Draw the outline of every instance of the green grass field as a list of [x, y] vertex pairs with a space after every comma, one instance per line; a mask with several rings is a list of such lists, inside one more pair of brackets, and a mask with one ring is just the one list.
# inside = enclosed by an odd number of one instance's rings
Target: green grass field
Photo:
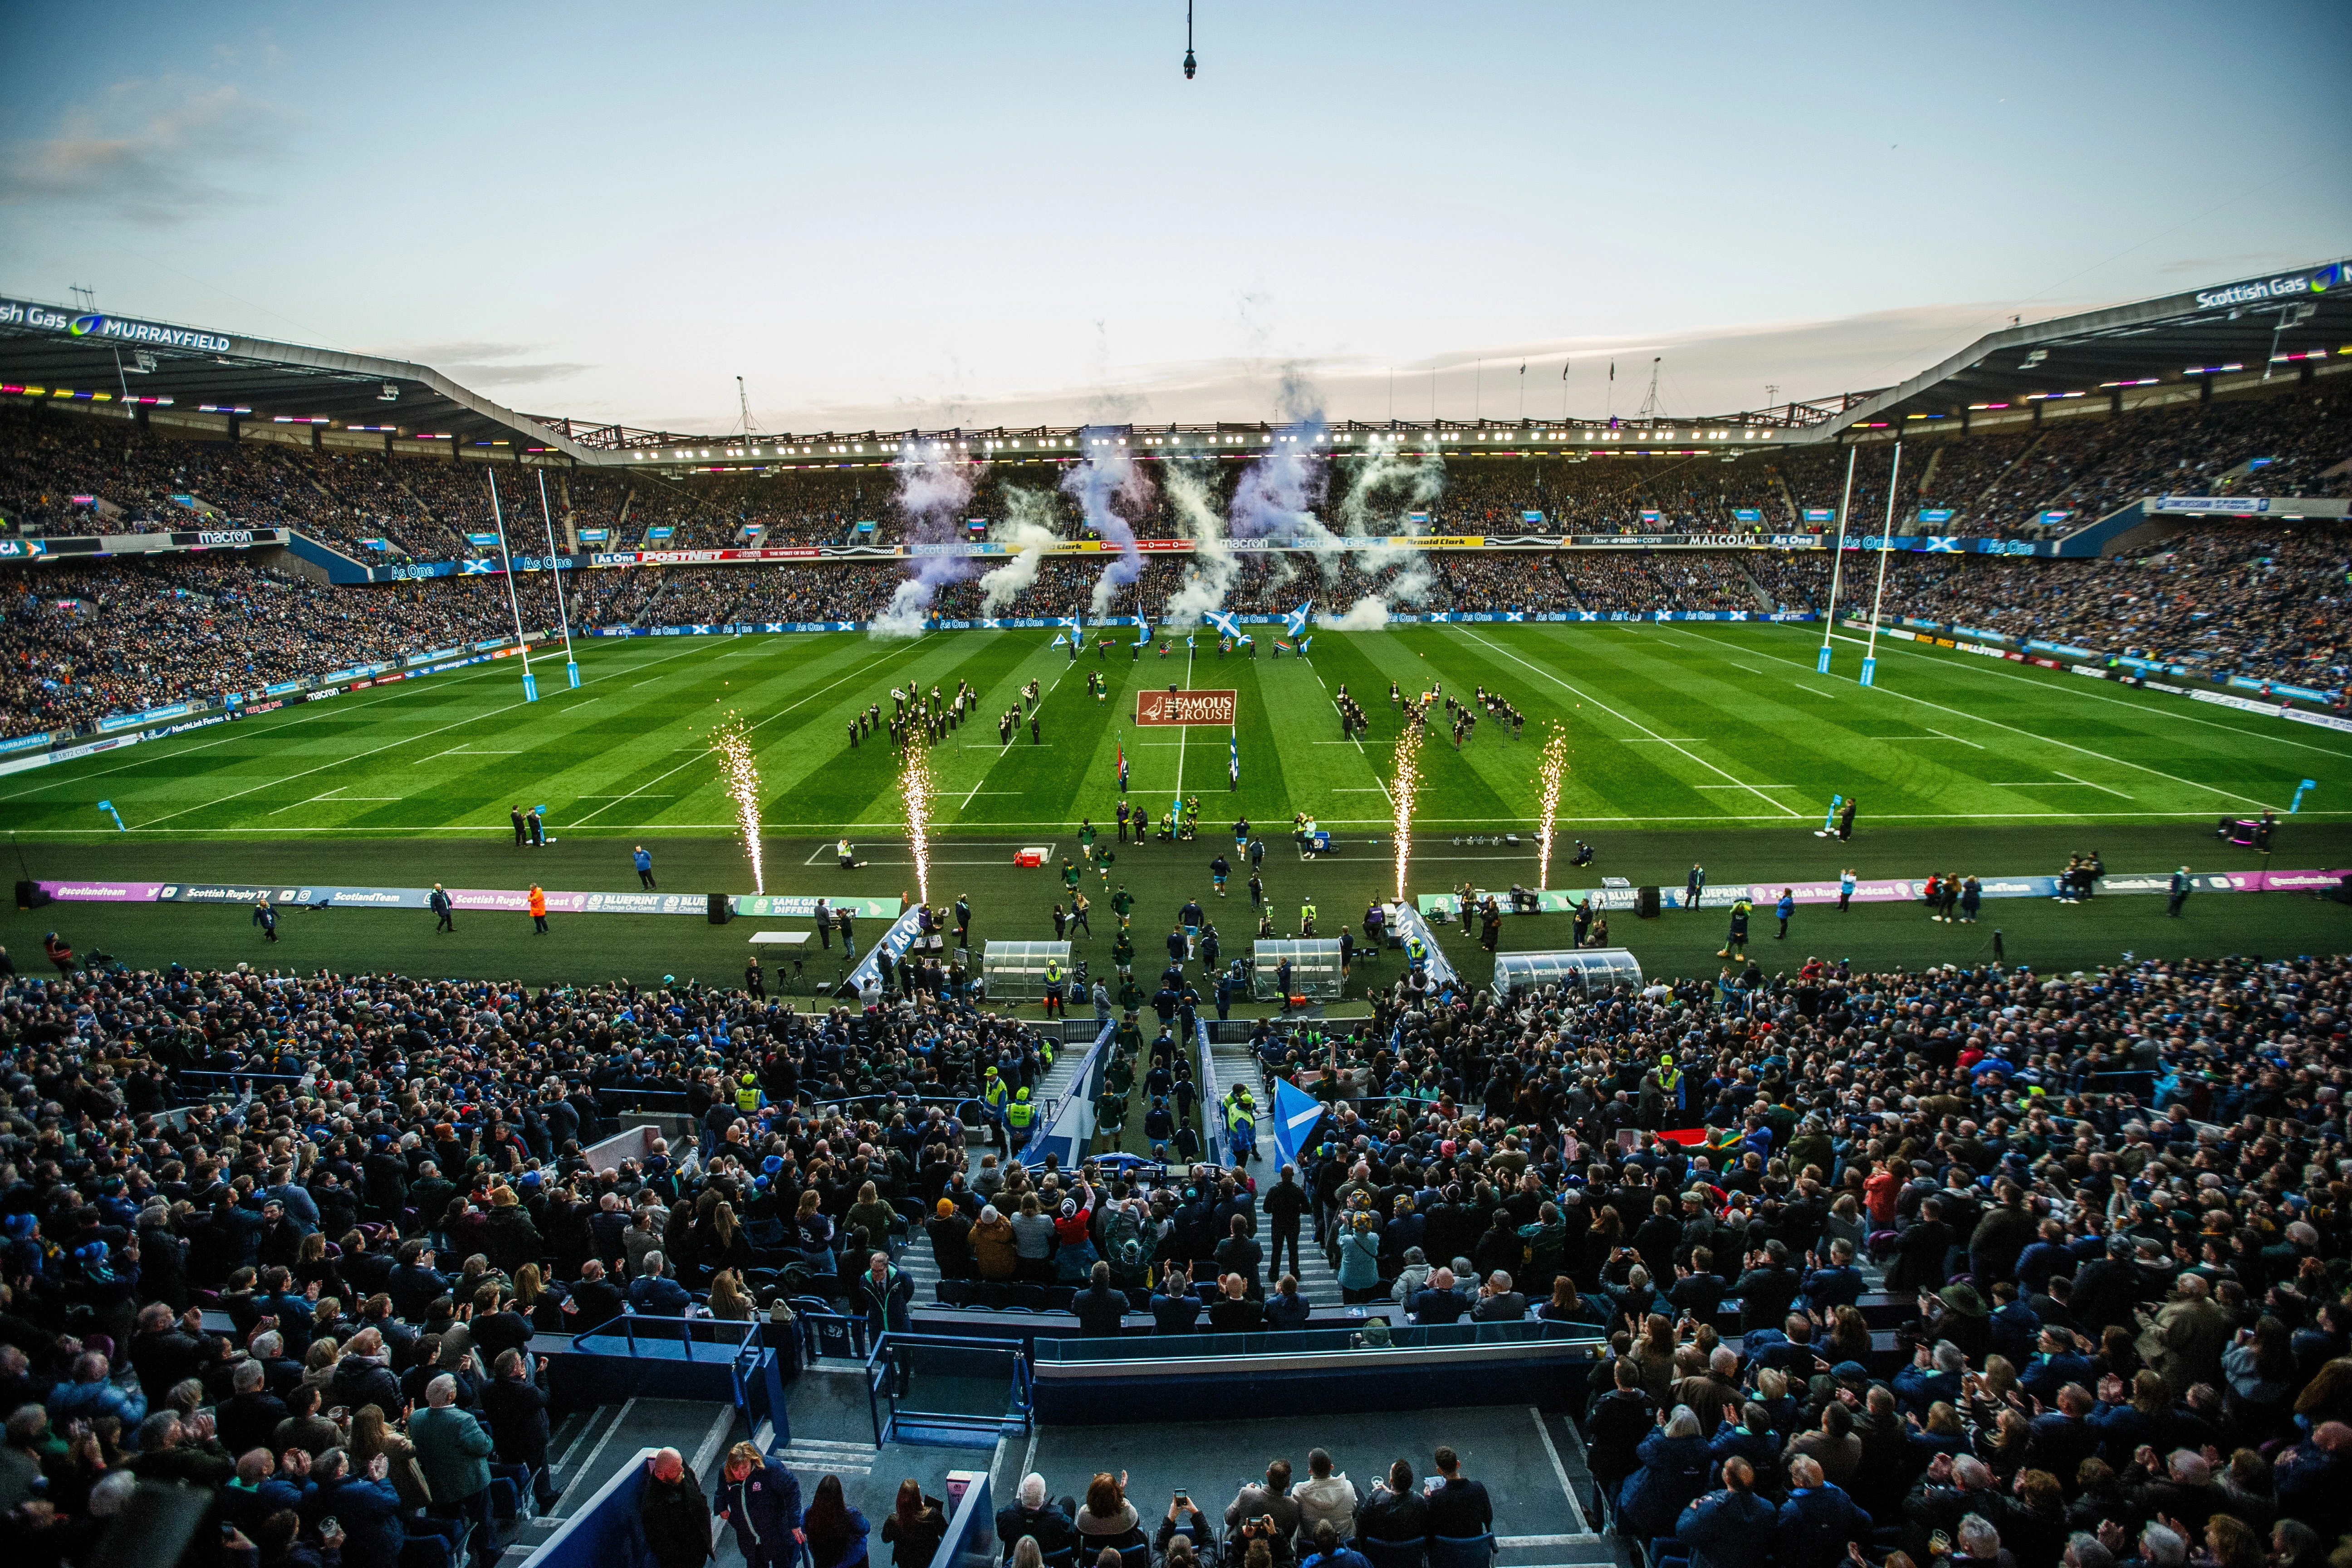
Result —
[[[18, 875], [331, 883], [634, 889], [629, 844], [651, 847], [666, 889], [752, 890], [708, 740], [730, 710], [751, 724], [761, 782], [768, 891], [910, 893], [896, 751], [880, 736], [848, 748], [847, 719], [898, 684], [976, 686], [981, 717], [931, 752], [940, 836], [931, 897], [972, 894], [985, 937], [1044, 936], [1059, 882], [1008, 864], [1024, 843], [1073, 854], [1082, 816], [1109, 829], [1118, 746], [1128, 749], [1133, 798], [1160, 810], [1179, 787], [1202, 796], [1202, 843], [1129, 849], [1117, 867], [1144, 903], [1140, 948], [1188, 892], [1206, 893], [1206, 859], [1235, 814], [1247, 815], [1275, 847], [1267, 881], [1286, 926], [1310, 892], [1330, 924], [1391, 886], [1392, 753], [1401, 725], [1387, 689], [1500, 690], [1528, 720], [1517, 743], [1489, 721], [1458, 753], [1440, 729], [1423, 745], [1412, 890], [1536, 881], [1533, 851], [1454, 846], [1451, 839], [1532, 827], [1540, 741], [1556, 721], [1570, 740], [1559, 830], [1599, 846], [1598, 873], [1675, 885], [1696, 857], [1717, 881], [1964, 872], [2053, 872], [2070, 849], [2101, 848], [2112, 871], [2251, 868], [2252, 858], [2213, 840], [2216, 816], [2285, 806], [2300, 778], [2319, 784], [2279, 842], [2281, 868], [2352, 863], [2352, 737], [2000, 661], [1882, 643], [1876, 689], [1856, 686], [1860, 649], [1840, 642], [1835, 674], [1814, 674], [1815, 628], [1780, 626], [1589, 624], [1451, 626], [1316, 637], [1312, 659], [1173, 655], [1070, 659], [1040, 631], [940, 633], [889, 645], [846, 634], [583, 643], [582, 689], [563, 690], [560, 663], [540, 665], [546, 700], [526, 705], [511, 660], [361, 692], [0, 780], [0, 812], [22, 855]], [[523, 920], [470, 917], [457, 942], [430, 940], [430, 917], [363, 910], [289, 913], [269, 952], [236, 908], [62, 905], [0, 923], [19, 963], [50, 924], [139, 963], [247, 960], [548, 979], [739, 970], [747, 931], [675, 917], [578, 917], [535, 942]], [[2312, 951], [2341, 944], [2349, 910], [2285, 895], [2210, 895], [2169, 922], [2158, 899], [2106, 899], [2085, 910], [2019, 900], [1988, 903], [1986, 927], [1952, 931], [1901, 908], [1803, 913], [1796, 936], [1875, 964], [1960, 961], [2000, 922], [2012, 959], [2073, 966], [2133, 952]], [[1237, 690], [1241, 788], [1227, 790], [1225, 730], [1136, 729], [1136, 691], [1166, 684]], [[1720, 919], [1712, 912], [1614, 928], [1654, 972], [1711, 967]], [[1042, 742], [997, 746], [994, 715], [1037, 679]], [[1299, 810], [1334, 830], [1339, 855], [1302, 868], [1281, 837]], [[1833, 790], [1860, 798], [1860, 834], [1845, 847], [1812, 837]], [[515, 852], [507, 809], [545, 803], [552, 847]], [[1565, 917], [1507, 921], [1507, 946], [1565, 945]], [[1331, 696], [1343, 683], [1372, 717], [1369, 742], [1342, 742]], [[827, 852], [832, 835], [854, 836], [876, 863], [845, 878]], [[94, 805], [110, 798], [130, 831], [118, 834]], [[1090, 670], [1108, 676], [1107, 700], [1086, 694]]]

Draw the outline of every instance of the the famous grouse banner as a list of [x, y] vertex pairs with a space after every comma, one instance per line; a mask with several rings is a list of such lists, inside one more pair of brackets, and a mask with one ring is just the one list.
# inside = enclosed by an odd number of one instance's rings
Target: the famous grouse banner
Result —
[[1148, 690], [1139, 693], [1136, 722], [1139, 725], [1232, 725], [1235, 715], [1235, 690]]

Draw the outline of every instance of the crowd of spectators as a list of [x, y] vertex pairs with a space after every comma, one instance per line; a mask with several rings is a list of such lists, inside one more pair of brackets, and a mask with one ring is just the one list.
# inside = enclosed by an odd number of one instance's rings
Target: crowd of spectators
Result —
[[[2334, 690], [2342, 687], [2352, 667], [2345, 629], [2347, 576], [2352, 576], [2352, 529], [2341, 523], [2259, 524], [2219, 521], [2199, 524], [2126, 555], [2105, 560], [2041, 559], [1961, 553], [1899, 553], [1888, 560], [1883, 611], [1891, 616], [1911, 617], [2174, 664], [2215, 679], [2235, 675]], [[1750, 552], [1743, 560], [1768, 595], [1783, 608], [1822, 610], [1828, 605], [1831, 564], [1826, 555]], [[1849, 552], [1841, 605], [1866, 611], [1876, 594], [1876, 556]]]
[[[1143, 1180], [1003, 1164], [975, 1145], [992, 1086], [1033, 1088], [1050, 1058], [1034, 1032], [934, 982], [814, 1014], [736, 990], [619, 984], [534, 991], [501, 983], [76, 966], [0, 980], [0, 1188], [8, 1267], [0, 1289], [0, 1374], [10, 1385], [7, 1527], [20, 1542], [59, 1546], [109, 1514], [94, 1499], [112, 1471], [215, 1484], [222, 1522], [394, 1562], [408, 1535], [482, 1536], [492, 1486], [545, 1480], [548, 1423], [530, 1335], [585, 1330], [619, 1314], [751, 1316], [773, 1294], [816, 1292], [878, 1326], [904, 1327], [913, 1294], [892, 1253], [930, 1246], [943, 1273], [1041, 1268], [1119, 1300], [1087, 1331], [1119, 1332], [1129, 1284], [1155, 1289], [1155, 1331], [1191, 1331], [1200, 1311], [1157, 1311], [1204, 1264], [1220, 1284], [1209, 1327], [1276, 1326], [1298, 1310], [1301, 1240], [1335, 1258], [1339, 1290], [1402, 1323], [1548, 1319], [1608, 1342], [1583, 1423], [1599, 1520], [1672, 1556], [1832, 1568], [1852, 1545], [1870, 1561], [1927, 1564], [1950, 1542], [1972, 1563], [2176, 1566], [2200, 1548], [2216, 1568], [2316, 1568], [2352, 1520], [2351, 1166], [2343, 1104], [2352, 965], [2340, 960], [2135, 962], [2064, 978], [1997, 968], [1870, 974], [1821, 963], [1580, 994], [1433, 986], [1418, 968], [1370, 988], [1370, 1017], [1255, 1034], [1258, 1061], [1323, 1101], [1297, 1165], [1275, 1174], [1210, 1164]], [[601, 1171], [581, 1151], [648, 1092], [682, 1095], [695, 1131]], [[1298, 1527], [1276, 1475], [1226, 1522], [1272, 1514], [1277, 1552]], [[216, 1070], [271, 1075], [257, 1095], [171, 1106]], [[1312, 1455], [1305, 1508], [1337, 1525], [1349, 1499]], [[1117, 1535], [1138, 1522], [1109, 1492], [1069, 1523]], [[1907, 1320], [1874, 1334], [1861, 1310], [1874, 1299]], [[53, 1510], [22, 1509], [36, 1477]], [[316, 1542], [330, 1513], [349, 1539]]]

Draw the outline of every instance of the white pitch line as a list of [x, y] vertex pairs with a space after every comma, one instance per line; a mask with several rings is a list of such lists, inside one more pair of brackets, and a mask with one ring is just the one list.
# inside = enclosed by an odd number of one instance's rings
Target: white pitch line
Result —
[[1960, 744], [1981, 750], [1986, 748], [1979, 743], [1931, 728], [1930, 732]]
[[[753, 730], [783, 716], [824, 692], [865, 672], [888, 658], [896, 657], [898, 649], [868, 662], [807, 694], [750, 726]], [[698, 754], [687, 762], [675, 765], [647, 783], [659, 783], [701, 760]], [[563, 826], [574, 830], [584, 827], [589, 821], [611, 806], [604, 806], [576, 821]], [[910, 648], [936, 634], [927, 633], [907, 646]], [[623, 800], [638, 797], [645, 791], [635, 791], [615, 799]]]
[[[1469, 637], [1580, 697], [1628, 725], [1642, 730], [1645, 736], [1673, 746], [1682, 754], [1735, 784], [1740, 782], [1726, 770], [1685, 749], [1683, 743], [1659, 736], [1650, 729], [1570, 684], [1550, 672], [1521, 658], [1474, 631]], [[1773, 802], [1759, 790], [1754, 790], [1759, 798], [1790, 817], [1801, 819], [1802, 815]]]
[[[404, 737], [358, 753], [352, 753], [278, 779], [267, 781], [222, 797], [142, 822], [138, 830], [144, 830], [184, 815], [209, 808], [267, 788], [376, 754], [383, 751], [408, 745], [434, 734], [493, 717], [528, 705], [528, 700], [490, 710], [487, 712], [441, 725], [415, 736]], [[650, 662], [661, 663], [672, 658], [686, 657], [688, 650]], [[373, 706], [376, 700], [391, 700], [387, 698], [372, 700], [362, 706]]]
[[[1965, 721], [1984, 724], [2045, 743], [2056, 745], [2102, 762], [2126, 766], [2160, 777], [2193, 791], [2203, 792], [2262, 809], [2263, 802], [2217, 786], [2191, 780], [2123, 758], [2105, 755], [2072, 742], [1956, 709], [1891, 688], [1873, 686], [1870, 689], [1917, 703]], [[1804, 668], [1802, 661], [1769, 655], [1761, 655]]]
[[2081, 786], [2094, 788], [2126, 799], [2134, 798], [2126, 793], [2119, 791], [2082, 779], [2075, 775], [2066, 774], [2062, 770], [2053, 770], [2060, 777]]
[[2352, 756], [2352, 752], [2282, 735], [2266, 735], [2236, 724], [2214, 721], [2189, 711], [2170, 712], [2147, 703], [2121, 699], [2095, 690], [2076, 689], [2055, 679], [2038, 679], [1995, 667], [1981, 658], [1948, 659], [1924, 652], [1916, 647], [1899, 647], [1899, 651], [1920, 658], [1938, 669], [2000, 679], [2026, 684], [2046, 691], [2055, 691], [2119, 706], [2155, 720], [2194, 723], [2259, 742], [2281, 744], [2317, 752], [2341, 760]]

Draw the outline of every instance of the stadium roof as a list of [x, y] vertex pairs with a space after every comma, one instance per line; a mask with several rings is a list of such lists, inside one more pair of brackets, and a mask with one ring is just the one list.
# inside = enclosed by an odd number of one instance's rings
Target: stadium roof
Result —
[[887, 462], [916, 442], [994, 460], [1076, 458], [1090, 442], [1121, 439], [1140, 456], [1248, 456], [1293, 441], [1360, 451], [1382, 441], [1474, 454], [1526, 455], [1610, 441], [1727, 453], [1744, 446], [1801, 445], [1977, 421], [2003, 424], [2043, 402], [2101, 399], [2116, 407], [2179, 394], [2181, 384], [2231, 377], [2233, 391], [2265, 372], [2352, 367], [2352, 288], [2336, 261], [1995, 332], [1895, 387], [1729, 414], [1648, 421], [1349, 421], [1308, 427], [1265, 423], [715, 435], [660, 431], [511, 411], [424, 365], [0, 297], [0, 395], [105, 405], [126, 403], [184, 414], [380, 433], [391, 443], [423, 441], [555, 458], [594, 467], [641, 466], [673, 472]]
[[587, 449], [422, 365], [0, 297], [0, 393], [100, 405], [124, 404], [288, 424], [320, 424], [421, 439], [566, 451], [585, 459]]
[[2338, 260], [1997, 331], [1893, 388], [1860, 398], [1847, 411], [1788, 437], [1796, 444], [1833, 441], [1853, 432], [1903, 427], [2031, 407], [2037, 403], [2095, 398], [2117, 406], [2147, 400], [2149, 389], [2267, 373], [2294, 374], [2315, 362], [2352, 366], [2352, 265]]

